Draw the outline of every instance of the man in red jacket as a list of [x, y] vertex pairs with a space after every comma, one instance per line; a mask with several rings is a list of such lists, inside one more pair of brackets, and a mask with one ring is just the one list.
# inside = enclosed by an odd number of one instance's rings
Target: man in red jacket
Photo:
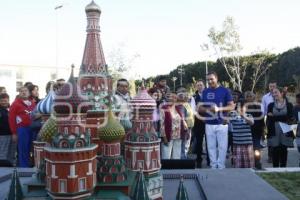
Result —
[[15, 100], [12, 104], [9, 111], [9, 123], [13, 138], [14, 141], [18, 141], [18, 159], [19, 167], [30, 167], [29, 161], [30, 155], [30, 151], [32, 140], [32, 133], [30, 128], [31, 120], [30, 114], [35, 107], [35, 103], [33, 101], [29, 100], [29, 92], [27, 88], [25, 87], [21, 87], [19, 91], [19, 94]]

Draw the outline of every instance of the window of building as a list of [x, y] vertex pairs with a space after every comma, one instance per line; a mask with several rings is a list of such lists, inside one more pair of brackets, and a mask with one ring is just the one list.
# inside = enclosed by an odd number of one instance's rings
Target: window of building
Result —
[[144, 161], [142, 160], [138, 160], [138, 168], [140, 169], [144, 169]]
[[84, 146], [83, 141], [82, 140], [78, 140], [77, 139], [76, 144], [75, 146], [79, 148]]
[[68, 128], [66, 127], [64, 127], [64, 133], [67, 134], [68, 134]]
[[46, 174], [48, 174], [48, 164], [50, 163], [46, 162], [45, 165], [46, 170], [45, 168]]
[[95, 186], [97, 182], [96, 173], [94, 173], [93, 176], [93, 186]]
[[79, 127], [75, 127], [75, 134], [79, 134]]
[[52, 164], [51, 167], [51, 172], [52, 178], [55, 178], [56, 176], [56, 169], [55, 165]]
[[49, 176], [47, 179], [47, 187], [50, 191], [51, 189], [51, 178]]
[[127, 159], [127, 167], [131, 167], [131, 159]]
[[88, 165], [88, 170], [87, 175], [92, 175], [93, 173], [93, 164], [91, 161]]
[[86, 189], [86, 178], [82, 178], [80, 179], [79, 180], [79, 193], [81, 191], [85, 191]]
[[152, 168], [157, 168], [157, 160], [153, 159], [152, 162]]
[[59, 183], [59, 192], [62, 193], [66, 193], [67, 191], [67, 180], [63, 179], [65, 180], [61, 180], [60, 178]]
[[70, 165], [70, 168], [69, 177], [72, 178], [76, 177], [76, 170], [75, 172], [76, 168], [75, 170], [75, 165]]

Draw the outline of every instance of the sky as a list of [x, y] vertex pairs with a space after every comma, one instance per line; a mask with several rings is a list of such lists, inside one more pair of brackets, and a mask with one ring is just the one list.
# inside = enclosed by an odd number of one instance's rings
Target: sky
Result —
[[[132, 67], [124, 76], [136, 78], [144, 78], [161, 74], [166, 74], [180, 65], [209, 59], [214, 60], [215, 56], [207, 57], [213, 52], [203, 52], [200, 47], [201, 44], [208, 42], [208, 30], [213, 26], [219, 29], [226, 16], [232, 16], [239, 27], [239, 31], [243, 48], [243, 54], [249, 54], [259, 49], [266, 49], [277, 54], [300, 45], [300, 28], [299, 24], [300, 14], [300, 0], [294, 0], [277, 1], [271, 0], [172, 0], [94, 0], [102, 9], [100, 21], [101, 39], [107, 64], [110, 68], [116, 63], [112, 60], [118, 55], [122, 57], [126, 65]], [[83, 53], [86, 36], [86, 17], [84, 8], [91, 0], [0, 0], [0, 64], [23, 65], [68, 67], [72, 64], [79, 68]], [[64, 6], [57, 10], [53, 9], [60, 4]]]

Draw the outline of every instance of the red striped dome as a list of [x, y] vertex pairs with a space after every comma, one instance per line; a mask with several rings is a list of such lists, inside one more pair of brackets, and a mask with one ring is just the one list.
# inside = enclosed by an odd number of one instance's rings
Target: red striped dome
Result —
[[139, 111], [142, 113], [149, 113], [149, 114], [153, 112], [153, 111], [156, 107], [156, 102], [148, 93], [147, 91], [143, 86], [139, 91], [137, 95], [131, 100], [130, 101], [129, 103], [133, 111]]

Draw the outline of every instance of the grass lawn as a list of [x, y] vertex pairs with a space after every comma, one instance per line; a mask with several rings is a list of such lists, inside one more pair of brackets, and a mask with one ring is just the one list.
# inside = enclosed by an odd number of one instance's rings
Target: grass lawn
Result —
[[291, 200], [299, 200], [300, 198], [300, 172], [286, 172], [282, 173], [256, 173], [265, 180], [275, 188], [279, 191], [285, 195]]

